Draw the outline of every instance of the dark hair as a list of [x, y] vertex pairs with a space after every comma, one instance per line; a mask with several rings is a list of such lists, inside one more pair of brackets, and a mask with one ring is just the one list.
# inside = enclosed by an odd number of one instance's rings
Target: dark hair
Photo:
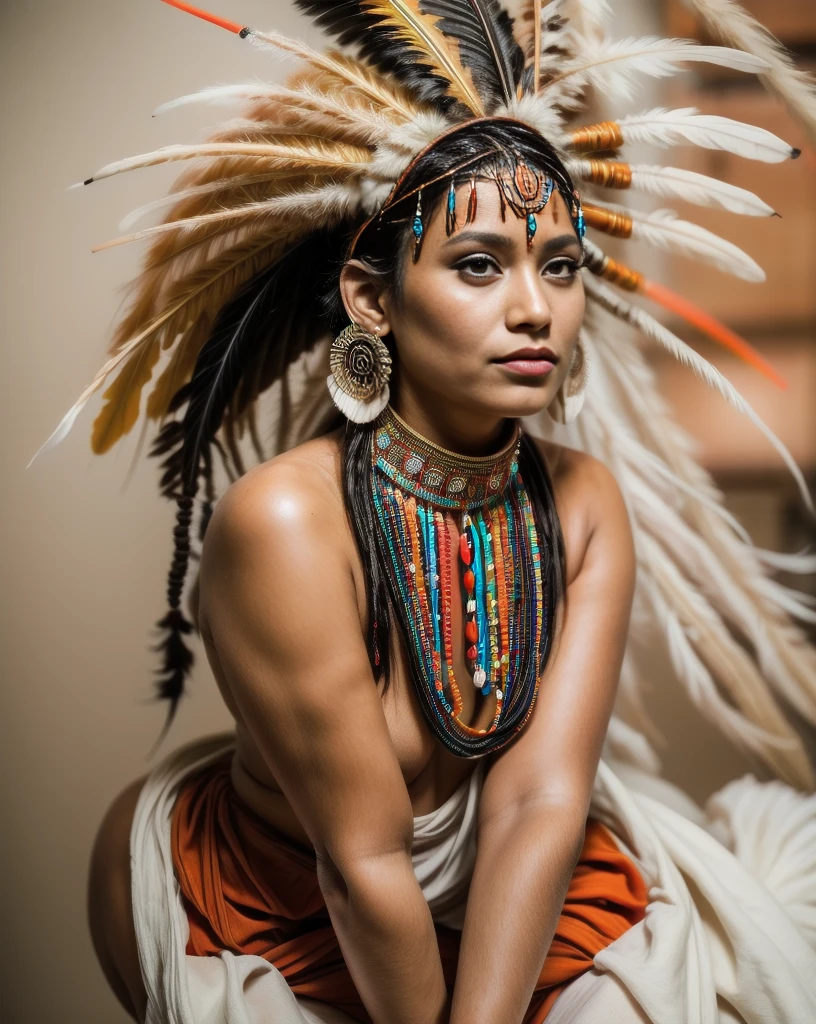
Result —
[[[412, 161], [391, 193], [383, 210], [360, 227], [353, 237], [353, 251], [348, 254], [362, 261], [398, 295], [404, 269], [414, 238], [412, 227], [418, 192], [422, 197], [422, 222], [427, 225], [439, 208], [451, 184], [474, 179], [495, 180], [497, 170], [511, 171], [522, 160], [551, 178], [571, 213], [576, 196], [572, 179], [553, 146], [540, 134], [524, 123], [510, 118], [484, 118], [460, 125], [437, 140]], [[331, 289], [323, 295], [323, 306], [331, 327], [335, 332], [342, 328], [347, 318], [339, 287], [340, 263]]]
[[[339, 275], [355, 240], [354, 256], [362, 260], [398, 295], [410, 243], [416, 190], [421, 187], [424, 224], [434, 215], [452, 179], [492, 176], [498, 160], [511, 167], [522, 161], [548, 175], [567, 203], [574, 221], [572, 181], [554, 149], [535, 129], [509, 118], [490, 118], [462, 125], [441, 137], [409, 165], [378, 217], [312, 233], [260, 272], [221, 310], [202, 347], [190, 380], [176, 392], [169, 411], [177, 417], [164, 424], [150, 452], [162, 462], [161, 492], [177, 503], [173, 558], [167, 581], [167, 612], [157, 625], [165, 635], [155, 649], [162, 653], [157, 695], [171, 702], [165, 732], [174, 716], [193, 658], [183, 638], [193, 630], [180, 605], [190, 557], [194, 505], [203, 480], [204, 497], [198, 535], [203, 538], [215, 498], [213, 454], [217, 454], [233, 479], [244, 471], [235, 437], [251, 417], [254, 399], [284, 375], [289, 365], [329, 332], [337, 333], [347, 320], [339, 289]], [[389, 678], [391, 620], [401, 618], [388, 593], [386, 566], [377, 547], [370, 498], [370, 426], [348, 425], [344, 448], [344, 496], [365, 572], [368, 606], [367, 641], [374, 679]], [[535, 513], [547, 583], [547, 637], [551, 635], [557, 604], [563, 593], [563, 544], [549, 476], [534, 444], [524, 438], [521, 467]], [[327, 429], [325, 424], [315, 424], [315, 434]], [[541, 653], [543, 663], [550, 647], [548, 642]]]

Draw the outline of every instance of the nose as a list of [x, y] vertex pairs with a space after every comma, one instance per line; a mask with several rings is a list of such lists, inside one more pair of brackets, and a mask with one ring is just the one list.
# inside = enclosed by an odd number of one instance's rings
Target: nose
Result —
[[529, 333], [541, 332], [550, 326], [552, 319], [552, 312], [545, 293], [545, 284], [537, 268], [531, 265], [525, 265], [514, 275], [508, 293], [508, 300], [506, 314], [506, 325], [509, 331]]

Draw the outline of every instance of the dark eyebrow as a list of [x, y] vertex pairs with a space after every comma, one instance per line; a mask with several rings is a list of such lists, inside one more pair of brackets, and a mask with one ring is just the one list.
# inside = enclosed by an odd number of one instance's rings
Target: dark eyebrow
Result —
[[[476, 242], [484, 245], [506, 250], [513, 248], [515, 244], [507, 235], [491, 232], [466, 231], [454, 235], [443, 244], [443, 248], [449, 247], [457, 243]], [[577, 236], [573, 233], [567, 233], [548, 239], [543, 246], [544, 254], [572, 245], [578, 247], [579, 243]]]
[[460, 242], [477, 242], [488, 246], [492, 246], [497, 248], [508, 249], [513, 247], [515, 243], [507, 236], [502, 234], [489, 232], [466, 231], [458, 234], [455, 234], [447, 241], [443, 244], [443, 248], [449, 247]]

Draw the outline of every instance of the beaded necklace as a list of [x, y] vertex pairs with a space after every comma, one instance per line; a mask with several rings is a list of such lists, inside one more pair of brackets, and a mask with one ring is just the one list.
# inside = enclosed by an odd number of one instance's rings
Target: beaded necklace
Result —
[[[426, 719], [443, 744], [457, 756], [476, 756], [502, 748], [524, 725], [532, 712], [539, 686], [542, 636], [547, 610], [537, 530], [532, 505], [519, 470], [521, 431], [517, 424], [509, 443], [492, 457], [466, 457], [439, 447], [416, 433], [388, 405], [379, 418], [372, 433], [372, 493], [378, 528], [377, 539], [386, 568], [392, 600], [408, 643], [413, 678]], [[486, 697], [495, 692], [496, 711], [488, 729], [475, 729], [458, 719], [464, 704], [453, 668], [452, 603], [454, 585], [460, 585], [464, 604], [465, 661], [474, 686]], [[459, 515], [459, 545], [452, 543], [445, 514]]]

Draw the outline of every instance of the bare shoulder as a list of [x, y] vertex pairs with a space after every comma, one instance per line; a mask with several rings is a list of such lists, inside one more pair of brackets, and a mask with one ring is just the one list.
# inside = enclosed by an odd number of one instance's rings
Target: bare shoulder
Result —
[[611, 471], [598, 459], [584, 452], [539, 439], [534, 440], [547, 466], [551, 478], [566, 549], [568, 582], [574, 579], [580, 570], [590, 545], [631, 547], [631, 529], [626, 505], [618, 483]]
[[215, 627], [215, 619], [224, 620], [226, 605], [243, 607], [246, 615], [254, 615], [262, 607], [269, 609], [276, 593], [311, 589], [315, 600], [331, 581], [336, 600], [346, 589], [347, 580], [352, 582], [349, 598], [356, 604], [356, 551], [343, 504], [341, 441], [337, 435], [331, 435], [306, 443], [254, 468], [231, 485], [217, 503], [205, 537], [201, 558], [198, 609], [201, 628], [209, 634]]
[[205, 539], [203, 558], [207, 559], [225, 546], [230, 549], [249, 543], [257, 553], [259, 548], [290, 546], [305, 538], [328, 537], [337, 540], [343, 537], [345, 524], [343, 510], [341, 441], [336, 433], [305, 443], [250, 470], [231, 485], [217, 502]]

